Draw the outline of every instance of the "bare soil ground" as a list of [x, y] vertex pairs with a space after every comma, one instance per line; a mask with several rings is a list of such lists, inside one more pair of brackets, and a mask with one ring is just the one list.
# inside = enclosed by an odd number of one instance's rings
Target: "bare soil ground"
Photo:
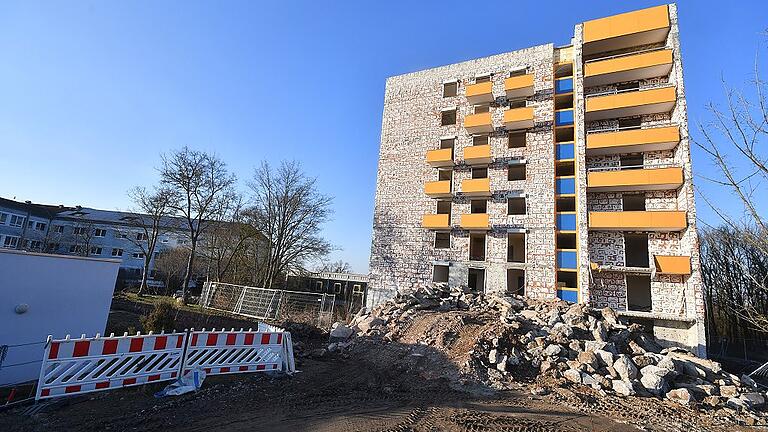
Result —
[[[167, 383], [156, 384], [60, 399], [35, 405], [20, 406], [0, 413], [0, 431], [172, 431], [350, 431], [619, 431], [636, 430], [659, 431], [736, 431], [749, 429], [721, 423], [710, 415], [655, 399], [602, 397], [590, 388], [552, 385], [546, 396], [532, 396], [529, 390], [535, 386], [547, 386], [546, 382], [521, 380], [518, 386], [504, 391], [496, 391], [459, 372], [476, 338], [490, 326], [479, 315], [468, 313], [426, 314], [403, 331], [397, 342], [362, 340], [342, 353], [300, 358], [296, 375], [245, 374], [208, 377], [200, 392], [157, 400], [153, 395]], [[305, 354], [326, 344], [323, 338], [296, 335]], [[438, 348], [424, 345], [419, 341], [438, 335], [442, 336]], [[121, 321], [130, 317], [119, 313]]]

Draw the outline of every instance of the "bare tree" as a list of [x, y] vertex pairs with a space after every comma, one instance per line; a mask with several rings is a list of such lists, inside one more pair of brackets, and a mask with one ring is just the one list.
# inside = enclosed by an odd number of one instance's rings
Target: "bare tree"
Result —
[[156, 270], [165, 280], [166, 289], [169, 290], [173, 287], [177, 287], [185, 274], [186, 266], [188, 260], [189, 252], [186, 248], [178, 247], [161, 251], [155, 260], [154, 265]]
[[315, 268], [317, 272], [343, 273], [352, 273], [351, 267], [349, 263], [342, 260], [339, 260], [334, 262], [323, 262]]
[[[135, 209], [127, 219], [129, 226], [133, 228], [130, 232], [123, 232], [124, 236], [143, 253], [143, 262], [142, 277], [138, 293], [139, 297], [147, 290], [147, 281], [152, 261], [159, 237], [172, 229], [170, 217], [173, 211], [170, 206], [175, 198], [174, 192], [168, 188], [162, 187], [149, 191], [143, 187], [136, 187], [129, 191], [129, 196], [134, 203]], [[138, 231], [139, 235], [135, 235], [134, 230]]]
[[[717, 202], [706, 195], [701, 195], [722, 220], [727, 230], [710, 229], [705, 235], [702, 257], [705, 283], [717, 284], [717, 287], [708, 287], [708, 295], [720, 290], [715, 297], [708, 298], [709, 302], [721, 302], [716, 305], [708, 305], [711, 315], [713, 307], [725, 308], [731, 314], [740, 319], [739, 326], [745, 325], [759, 332], [768, 332], [768, 303], [764, 301], [768, 293], [768, 272], [765, 265], [751, 265], [768, 257], [768, 225], [763, 215], [768, 203], [765, 192], [768, 178], [768, 88], [760, 75], [759, 60], [756, 60], [750, 91], [742, 92], [724, 82], [725, 106], [710, 103], [707, 107], [710, 115], [709, 121], [699, 125], [700, 138], [693, 141], [705, 152], [716, 168], [715, 174], [703, 177], [729, 191], [736, 200], [724, 200], [718, 197]], [[723, 249], [734, 241], [744, 244], [742, 249]], [[723, 284], [722, 275], [727, 273], [734, 277]], [[737, 206], [738, 212], [723, 205]], [[744, 252], [751, 256], [750, 260], [744, 259]], [[737, 269], [725, 269], [735, 265]]]
[[214, 155], [185, 148], [162, 156], [161, 183], [174, 192], [175, 198], [169, 205], [175, 214], [179, 215], [185, 220], [185, 228], [189, 241], [190, 250], [182, 287], [185, 304], [188, 297], [187, 293], [190, 280], [193, 274], [195, 256], [200, 238], [228, 207], [235, 197], [234, 186], [236, 177], [228, 171], [225, 163]]
[[330, 219], [332, 198], [320, 193], [316, 187], [316, 180], [305, 175], [302, 171], [299, 163], [283, 161], [277, 169], [273, 169], [266, 161], [255, 169], [254, 177], [249, 184], [252, 194], [251, 198], [252, 204], [247, 213], [251, 223], [266, 239], [265, 252], [261, 257], [264, 270], [263, 285], [270, 288], [278, 277], [286, 275], [289, 271], [302, 268], [307, 261], [318, 259], [326, 255], [333, 248], [321, 235], [322, 225]]

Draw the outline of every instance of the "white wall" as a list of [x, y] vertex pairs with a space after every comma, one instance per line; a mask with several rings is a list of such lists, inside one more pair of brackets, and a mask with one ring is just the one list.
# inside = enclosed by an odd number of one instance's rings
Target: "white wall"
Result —
[[[78, 338], [82, 334], [89, 336], [104, 332], [120, 262], [119, 260], [89, 258], [31, 253], [0, 249], [0, 345], [9, 345], [6, 357], [0, 369], [0, 386], [28, 380], [36, 380], [39, 375], [45, 340], [49, 334], [56, 338], [63, 338], [68, 334]], [[20, 314], [15, 311], [18, 305], [28, 305], [28, 311]], [[17, 347], [11, 345], [39, 342], [33, 345]], [[9, 365], [27, 362], [33, 363], [14, 367]]]

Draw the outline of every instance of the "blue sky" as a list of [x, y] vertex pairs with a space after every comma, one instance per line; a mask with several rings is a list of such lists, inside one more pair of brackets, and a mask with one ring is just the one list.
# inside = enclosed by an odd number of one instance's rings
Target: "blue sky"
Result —
[[[335, 196], [336, 219], [326, 227], [326, 236], [341, 249], [332, 256], [349, 261], [356, 272], [367, 272], [384, 83], [389, 76], [545, 43], [568, 44], [576, 22], [659, 4], [655, 1], [583, 1], [550, 3], [545, 11], [534, 1], [485, 2], [472, 8], [467, 2], [253, 2], [127, 1], [57, 2], [3, 1], [0, 9], [0, 196], [46, 203], [124, 209], [130, 205], [125, 192], [134, 185], [152, 185], [161, 153], [184, 145], [217, 153], [245, 184], [259, 160], [298, 159], [324, 192]], [[705, 119], [704, 103], [721, 100], [720, 76], [739, 85], [749, 79], [762, 33], [768, 26], [768, 8], [762, 0], [736, 4], [728, 2], [681, 1], [679, 11], [690, 122]], [[701, 174], [712, 168], [706, 159], [694, 149], [694, 171]], [[716, 200], [724, 193], [700, 181], [703, 191]], [[714, 216], [699, 199], [699, 218], [712, 221]]]

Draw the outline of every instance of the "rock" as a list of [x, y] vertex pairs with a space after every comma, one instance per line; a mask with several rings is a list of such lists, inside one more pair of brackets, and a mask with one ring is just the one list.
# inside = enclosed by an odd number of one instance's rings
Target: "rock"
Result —
[[673, 376], [674, 372], [667, 369], [663, 368], [653, 365], [649, 365], [640, 369], [640, 374], [644, 376], [645, 375], [652, 374], [660, 377], [666, 380], [670, 379]]
[[635, 394], [634, 388], [631, 383], [621, 380], [612, 380], [611, 382], [613, 391], [617, 394], [621, 396], [630, 396]]
[[600, 349], [594, 351], [594, 355], [595, 354], [599, 360], [599, 364], [603, 366], [612, 366], [614, 362], [613, 354], [604, 350]]
[[553, 330], [561, 334], [567, 338], [569, 338], [573, 336], [574, 332], [573, 328], [570, 326], [560, 322], [559, 322], [554, 325]]
[[326, 349], [322, 348], [318, 348], [311, 351], [309, 354], [310, 357], [318, 359], [326, 356], [328, 352]]
[[677, 389], [671, 390], [665, 394], [666, 398], [675, 402], [682, 405], [688, 406], [692, 404], [695, 400], [693, 396], [689, 390], [685, 388], [681, 388]]
[[600, 385], [599, 381], [597, 380], [591, 375], [587, 373], [582, 372], [581, 375], [581, 382], [585, 385], [587, 385], [599, 390], [601, 386]]
[[676, 360], [672, 358], [668, 357], [664, 357], [664, 358], [657, 362], [656, 365], [661, 368], [667, 369], [671, 371], [674, 371], [676, 375], [684, 373], [684, 369], [682, 365]]
[[544, 396], [550, 393], [550, 391], [546, 388], [538, 386], [531, 388], [531, 394], [535, 395], [536, 396]]
[[346, 340], [354, 334], [354, 330], [347, 326], [341, 323], [336, 323], [330, 333], [331, 339], [337, 341], [342, 340]]
[[720, 386], [720, 396], [726, 397], [728, 398], [735, 397], [739, 395], [738, 389], [736, 386], [730, 385], [723, 385], [725, 386]]
[[632, 361], [627, 355], [622, 354], [621, 353], [613, 364], [613, 368], [620, 377], [624, 380], [629, 380], [637, 378], [638, 369]]
[[607, 330], [605, 325], [601, 322], [598, 322], [595, 329], [592, 330], [592, 334], [595, 340], [596, 341], [603, 342], [607, 342], [608, 338]]
[[722, 398], [718, 396], [707, 396], [702, 400], [702, 404], [706, 406], [713, 407], [718, 407], [722, 405]]
[[660, 396], [666, 393], [667, 384], [664, 378], [652, 373], [641, 375], [640, 382], [647, 391], [656, 396]]
[[507, 370], [508, 364], [508, 358], [506, 355], [502, 355], [499, 361], [496, 365], [497, 370], [504, 372], [508, 371]]
[[499, 354], [497, 349], [491, 349], [488, 355], [488, 361], [489, 363], [494, 365], [498, 363], [499, 363]]
[[635, 356], [632, 360], [636, 364], [638, 368], [643, 368], [650, 365], [655, 365], [655, 359], [651, 356], [643, 354], [644, 355], [639, 355]]
[[594, 368], [599, 368], [598, 359], [594, 352], [580, 352], [577, 356], [577, 361], [582, 364], [588, 365]]
[[581, 384], [582, 382], [582, 374], [580, 371], [573, 369], [567, 369], [563, 374], [563, 375], [567, 380], [577, 384]]
[[536, 311], [530, 310], [522, 310], [520, 313], [523, 317], [529, 320], [536, 320], [538, 315]]
[[754, 392], [748, 393], [743, 393], [739, 398], [742, 402], [747, 408], [754, 409], [762, 407], [765, 403], [765, 398], [760, 393]]
[[553, 369], [554, 366], [552, 362], [548, 361], [542, 361], [539, 369], [542, 374], [545, 373], [550, 370]]
[[551, 344], [544, 349], [543, 354], [550, 357], [560, 355], [562, 351], [562, 347], [560, 345], [556, 344]]
[[758, 387], [756, 383], [752, 378], [747, 375], [743, 374], [745, 375], [741, 375], [740, 379], [742, 384], [753, 389], [757, 389]]
[[605, 308], [601, 310], [601, 314], [602, 316], [604, 321], [611, 326], [615, 326], [619, 324], [618, 317], [616, 313], [613, 309], [609, 308]]

